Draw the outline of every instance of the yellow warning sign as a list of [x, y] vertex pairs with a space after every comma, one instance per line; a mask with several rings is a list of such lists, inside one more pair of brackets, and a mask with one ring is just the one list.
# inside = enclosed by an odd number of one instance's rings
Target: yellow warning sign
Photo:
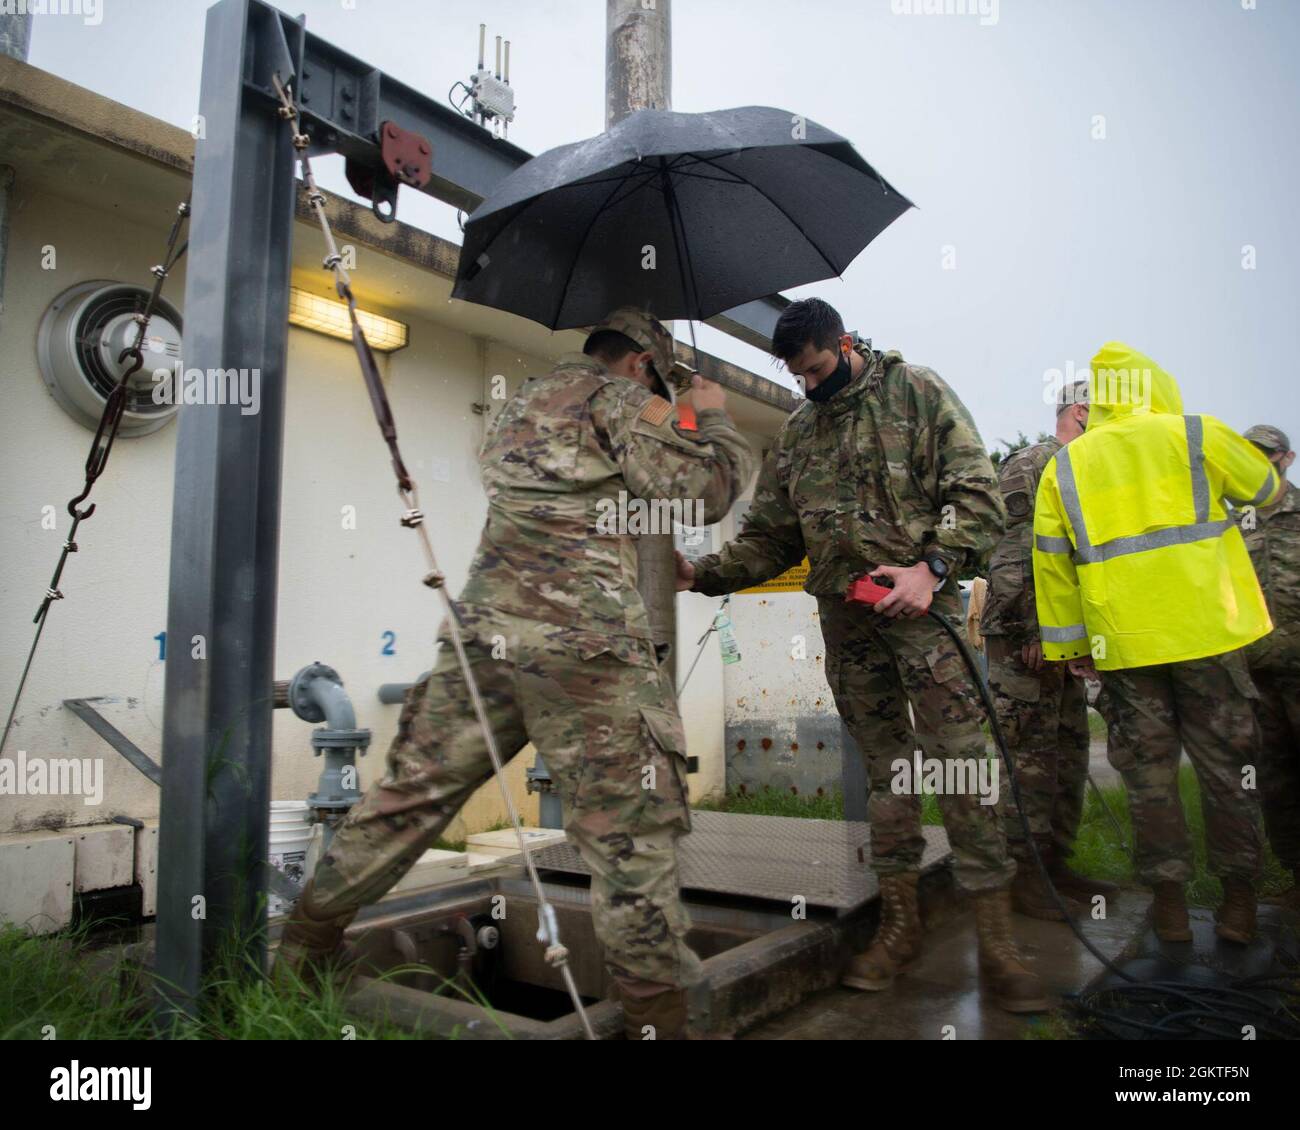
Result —
[[739, 590], [739, 594], [762, 594], [782, 592], [802, 592], [811, 568], [806, 556], [802, 562], [776, 577], [759, 585]]

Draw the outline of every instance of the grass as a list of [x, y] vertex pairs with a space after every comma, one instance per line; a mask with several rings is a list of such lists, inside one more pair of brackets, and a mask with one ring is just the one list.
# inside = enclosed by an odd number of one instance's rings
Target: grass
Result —
[[[146, 971], [125, 965], [113, 969], [87, 928], [73, 928], [50, 935], [33, 936], [13, 925], [0, 923], [0, 1039], [155, 1039], [154, 987]], [[379, 1040], [424, 1038], [388, 1022], [361, 1019], [347, 1013], [344, 991], [330, 982], [308, 990], [299, 983], [283, 988], [248, 968], [232, 947], [217, 963], [203, 993], [204, 1007], [200, 1019], [180, 1018], [166, 1038], [189, 1040]], [[495, 1015], [485, 1000], [455, 984], [447, 984], [444, 990], [483, 1006], [491, 1019]], [[415, 971], [433, 972], [416, 966], [404, 966], [387, 971], [379, 981]], [[439, 840], [435, 847], [464, 852], [465, 843]], [[508, 822], [498, 821], [488, 832], [510, 827]]]
[[722, 797], [705, 798], [692, 806], [695, 810], [741, 814], [836, 820], [844, 820], [843, 794], [840, 789], [828, 790], [819, 789], [816, 793], [800, 794], [793, 790], [784, 791], [766, 787], [757, 791], [737, 791]]
[[[1070, 865], [1081, 874], [1130, 886], [1138, 885], [1126, 846], [1132, 842], [1132, 831], [1126, 793], [1122, 784], [1101, 789], [1104, 805], [1090, 786], [1086, 795], [1084, 812]], [[808, 794], [769, 788], [734, 792], [723, 797], [706, 799], [694, 806], [697, 810], [838, 820], [844, 819], [843, 796], [839, 789]], [[1207, 871], [1204, 822], [1200, 801], [1199, 785], [1191, 766], [1184, 764], [1180, 772], [1179, 785], [1193, 853], [1194, 875], [1185, 888], [1189, 905], [1217, 906], [1222, 896], [1221, 882]], [[1291, 886], [1291, 875], [1279, 864], [1269, 848], [1260, 890], [1261, 898], [1280, 893]], [[935, 795], [922, 796], [922, 824], [935, 825], [943, 823]]]
[[[1116, 831], [1090, 787], [1071, 865], [1077, 870], [1090, 876], [1129, 885], [1137, 883], [1127, 851], [1119, 845]], [[1194, 875], [1185, 887], [1188, 904], [1206, 907], [1217, 906], [1222, 898], [1222, 883], [1207, 871], [1205, 828], [1198, 781], [1190, 765], [1184, 764], [1180, 769], [1179, 786], [1193, 858]], [[1258, 889], [1261, 897], [1270, 897], [1291, 888], [1292, 876], [1278, 862], [1271, 849], [1266, 845], [1263, 873]], [[1121, 784], [1102, 790], [1105, 802], [1123, 831], [1124, 843], [1131, 843], [1131, 823], [1126, 792]]]
[[[160, 1038], [153, 1021], [153, 986], [145, 971], [123, 964], [110, 976], [106, 953], [95, 950], [85, 929], [70, 929], [54, 935], [33, 936], [9, 924], [0, 926], [0, 1039], [146, 1040]], [[180, 1018], [165, 1038], [185, 1040], [407, 1040], [422, 1038], [387, 1021], [368, 1021], [348, 1014], [343, 992], [331, 982], [308, 992], [299, 983], [284, 989], [242, 967], [242, 959], [223, 959], [209, 979], [201, 1019]], [[407, 966], [386, 972], [385, 979], [415, 969]]]

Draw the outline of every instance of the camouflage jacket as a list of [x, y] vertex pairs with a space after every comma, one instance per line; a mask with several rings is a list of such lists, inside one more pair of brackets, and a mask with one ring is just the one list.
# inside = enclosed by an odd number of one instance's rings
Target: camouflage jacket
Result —
[[981, 622], [981, 633], [986, 636], [1007, 636], [1013, 643], [1022, 645], [1038, 639], [1038, 625], [1034, 589], [1033, 560], [1033, 515], [1038, 486], [1044, 467], [1063, 445], [1054, 438], [1014, 452], [1000, 463], [999, 484], [1007, 513], [1007, 530], [991, 555], [989, 569], [989, 591]]
[[645, 531], [652, 512], [661, 532], [671, 532], [670, 517], [692, 526], [719, 521], [747, 482], [755, 463], [749, 447], [722, 410], [698, 412], [696, 433], [678, 431], [672, 406], [635, 382], [613, 375], [593, 358], [577, 352], [563, 356], [550, 374], [529, 379], [502, 410], [480, 453], [480, 469], [489, 504], [486, 524], [461, 600], [532, 619], [609, 635], [652, 639], [645, 606], [637, 590], [636, 534]]
[[694, 590], [715, 596], [768, 580], [808, 557], [811, 568], [804, 590], [816, 596], [842, 596], [852, 578], [879, 564], [913, 565], [930, 549], [946, 558], [954, 575], [983, 558], [1003, 530], [1005, 515], [993, 468], [971, 415], [947, 384], [929, 369], [907, 364], [897, 352], [881, 354], [860, 343], [856, 348], [867, 364], [861, 373], [829, 402], [806, 401], [787, 419], [762, 467], [747, 518], [740, 535], [717, 553], [696, 560]]
[[1249, 646], [1246, 653], [1252, 670], [1300, 671], [1300, 486], [1290, 482], [1279, 500], [1269, 507], [1237, 510], [1237, 517], [1258, 578], [1265, 595], [1275, 630]]

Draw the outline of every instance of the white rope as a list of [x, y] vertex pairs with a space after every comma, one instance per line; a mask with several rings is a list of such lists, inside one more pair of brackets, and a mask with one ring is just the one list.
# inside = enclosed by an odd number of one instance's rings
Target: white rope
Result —
[[[523, 831], [521, 819], [505, 780], [504, 767], [479, 689], [462, 642], [457, 611], [445, 587], [445, 579], [438, 566], [432, 544], [424, 525], [415, 487], [404, 489], [399, 483], [399, 494], [407, 506], [401, 523], [417, 530], [423, 546], [429, 570], [423, 582], [438, 591], [445, 609], [450, 636], [471, 701], [538, 905], [538, 940], [546, 944], [545, 961], [559, 969], [587, 1039], [597, 1039], [588, 1017], [568, 963], [568, 951], [561, 941], [556, 913], [546, 896]], [[317, 188], [307, 154], [308, 138], [297, 130], [297, 110], [284, 84], [275, 74], [272, 81], [282, 102], [280, 113], [294, 128], [293, 143], [299, 155], [309, 203], [319, 220], [328, 252], [323, 266], [334, 273], [341, 292], [350, 290], [350, 279], [342, 263], [324, 210], [324, 194]], [[354, 303], [348, 302], [355, 331], [364, 342], [364, 333], [357, 321]]]

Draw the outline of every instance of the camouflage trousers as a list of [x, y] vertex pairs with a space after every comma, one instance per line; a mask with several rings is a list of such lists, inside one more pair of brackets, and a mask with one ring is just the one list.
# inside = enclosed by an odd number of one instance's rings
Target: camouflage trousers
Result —
[[[1082, 816], [1088, 772], [1090, 739], [1088, 726], [1086, 692], [1083, 681], [1070, 675], [1065, 663], [1045, 662], [1042, 671], [1031, 670], [1022, 661], [1020, 644], [997, 635], [986, 637], [990, 685], [1001, 728], [1015, 765], [1024, 816], [1037, 845], [1054, 850], [1059, 859], [1069, 858]], [[1031, 857], [1011, 787], [1003, 788], [999, 807], [1005, 821], [1008, 849], [1018, 863], [1027, 863]]]
[[[924, 848], [921, 826], [921, 797], [915, 793], [894, 791], [900, 762], [912, 764], [918, 743], [926, 758], [941, 762], [962, 761], [972, 766], [986, 759], [982, 705], [960, 653], [941, 627], [928, 617], [912, 620], [892, 619], [836, 598], [819, 598], [820, 620], [826, 648], [825, 673], [838, 710], [864, 757], [870, 786], [868, 805], [873, 870], [884, 875], [919, 869]], [[957, 883], [970, 893], [1001, 889], [1011, 881], [1015, 867], [1007, 855], [1004, 830], [995, 805], [982, 803], [977, 791], [968, 789], [937, 796], [953, 856]], [[936, 595], [935, 606], [960, 624], [960, 598], [947, 591]], [[907, 716], [910, 703], [916, 727]]]
[[[690, 830], [684, 736], [671, 685], [659, 668], [651, 641], [580, 631], [461, 605], [466, 650], [503, 760], [509, 760], [531, 739], [544, 760], [559, 790], [567, 836], [590, 868], [594, 925], [612, 975], [683, 987], [700, 979], [700, 961], [685, 941], [690, 924], [679, 894], [676, 841]], [[435, 668], [408, 693], [382, 779], [373, 784], [340, 826], [314, 875], [314, 897], [322, 916], [376, 901], [408, 871], [473, 793], [493, 775], [488, 752], [445, 626]]]
[[1103, 688], [1096, 705], [1108, 724], [1108, 761], [1120, 772], [1125, 783], [1136, 844], [1138, 874], [1144, 882], [1186, 881], [1193, 876], [1192, 857], [1178, 785], [1180, 753], [1185, 749], [1199, 780], [1206, 833], [1208, 867], [1216, 875], [1236, 874], [1253, 880], [1261, 870], [1263, 838], [1257, 794], [1244, 787], [1242, 769], [1257, 764], [1260, 743], [1252, 705], [1258, 697], [1240, 650], [1205, 659], [1101, 672]]
[[1268, 838], [1277, 857], [1288, 869], [1300, 869], [1300, 670], [1251, 670], [1260, 696], [1254, 706], [1261, 733], [1261, 750], [1259, 778]]

